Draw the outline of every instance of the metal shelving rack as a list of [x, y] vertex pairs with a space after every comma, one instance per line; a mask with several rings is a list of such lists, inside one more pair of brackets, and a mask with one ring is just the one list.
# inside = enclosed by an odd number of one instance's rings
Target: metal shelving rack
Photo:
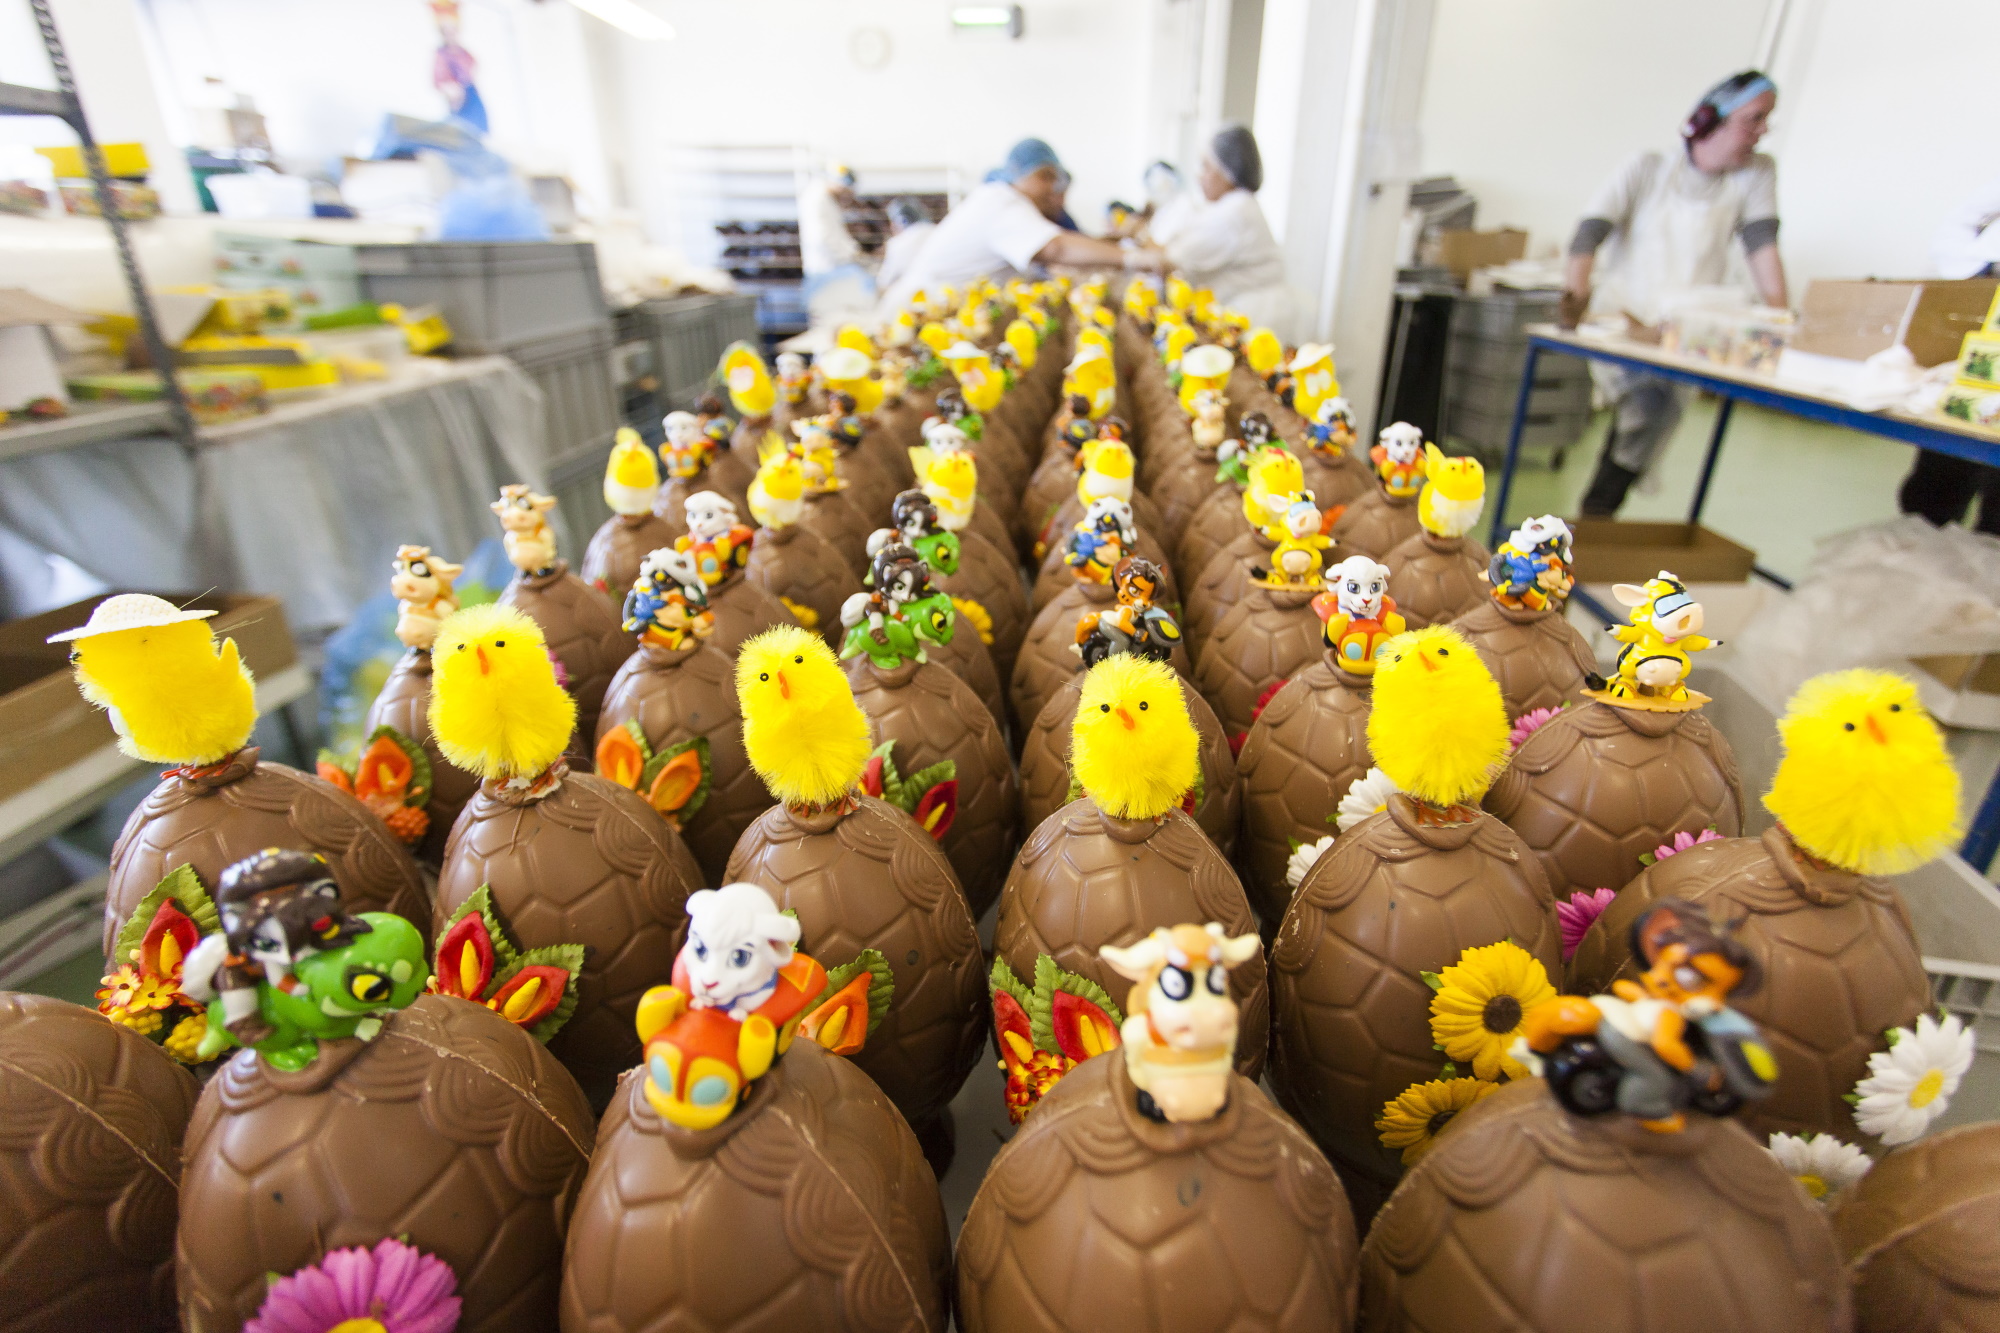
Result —
[[172, 353], [164, 341], [141, 274], [124, 219], [119, 215], [106, 163], [83, 110], [69, 62], [47, 0], [28, 0], [58, 85], [55, 90], [0, 83], [0, 115], [51, 116], [67, 123], [77, 136], [104, 222], [109, 226], [144, 345], [161, 379], [167, 429], [189, 450], [196, 448], [196, 425], [176, 375]]

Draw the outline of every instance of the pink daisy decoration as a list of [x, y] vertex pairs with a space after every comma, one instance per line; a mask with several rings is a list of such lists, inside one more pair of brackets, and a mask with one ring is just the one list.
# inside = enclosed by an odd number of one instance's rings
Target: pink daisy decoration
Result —
[[1517, 749], [1538, 729], [1557, 716], [1561, 709], [1544, 707], [1531, 710], [1516, 720], [1513, 724], [1509, 734], [1510, 748]]
[[1654, 863], [1672, 856], [1705, 842], [1718, 840], [1722, 837], [1714, 828], [1705, 828], [1697, 834], [1682, 832], [1676, 833], [1670, 844], [1663, 844], [1655, 848], [1653, 854]]
[[570, 688], [570, 676], [564, 664], [554, 651], [545, 647], [545, 651], [550, 660], [557, 684], [561, 688], [566, 690]]
[[318, 1265], [309, 1265], [273, 1283], [257, 1315], [244, 1325], [243, 1333], [390, 1333], [453, 1333], [459, 1324], [461, 1301], [455, 1294], [456, 1276], [445, 1262], [391, 1237], [369, 1249], [360, 1247], [329, 1252]]
[[1599, 888], [1588, 892], [1580, 891], [1573, 893], [1567, 902], [1558, 902], [1556, 906], [1561, 936], [1562, 955], [1565, 962], [1570, 960], [1591, 924], [1606, 910], [1616, 896], [1615, 891], [1609, 888]]

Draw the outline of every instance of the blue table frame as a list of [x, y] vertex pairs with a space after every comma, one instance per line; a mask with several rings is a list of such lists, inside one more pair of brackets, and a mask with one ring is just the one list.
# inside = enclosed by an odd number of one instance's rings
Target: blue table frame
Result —
[[[1684, 359], [1632, 342], [1595, 340], [1561, 332], [1549, 325], [1530, 328], [1527, 355], [1509, 434], [1488, 543], [1496, 548], [1507, 535], [1507, 506], [1518, 465], [1523, 431], [1540, 356], [1546, 353], [1600, 361], [1715, 392], [1721, 399], [1686, 521], [1700, 522], [1735, 401], [1739, 400], [1787, 414], [1882, 437], [1979, 463], [2000, 466], [2000, 438], [1978, 430], [1901, 414], [1865, 412], [1833, 399], [1786, 388], [1768, 379]], [[1996, 775], [1981, 801], [1960, 851], [1965, 860], [1985, 874], [2000, 848], [2000, 775]], [[1791, 582], [1758, 565], [1753, 572], [1784, 589]], [[1586, 601], [1592, 612], [1609, 621], [1609, 610]]]

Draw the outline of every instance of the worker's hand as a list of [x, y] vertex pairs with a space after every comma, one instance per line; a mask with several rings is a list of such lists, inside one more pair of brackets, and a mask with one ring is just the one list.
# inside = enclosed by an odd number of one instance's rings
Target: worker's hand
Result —
[[1123, 249], [1123, 266], [1129, 270], [1162, 271], [1167, 267], [1167, 260], [1164, 250], [1155, 247], [1134, 246]]
[[1590, 299], [1590, 291], [1564, 288], [1559, 302], [1557, 323], [1563, 330], [1572, 330], [1576, 328], [1587, 310]]

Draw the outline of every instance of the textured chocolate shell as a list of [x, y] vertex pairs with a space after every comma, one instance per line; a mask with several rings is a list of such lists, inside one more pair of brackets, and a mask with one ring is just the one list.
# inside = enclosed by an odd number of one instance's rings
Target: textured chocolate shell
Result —
[[895, 479], [882, 470], [876, 459], [858, 447], [850, 449], [842, 447], [837, 462], [837, 473], [846, 483], [845, 494], [864, 517], [886, 523], [894, 497], [901, 488]]
[[712, 647], [733, 659], [744, 641], [772, 627], [798, 624], [797, 619], [776, 596], [741, 572], [725, 577], [721, 584], [709, 590], [710, 608], [714, 615], [714, 628], [707, 641]]
[[1405, 540], [1379, 560], [1391, 570], [1388, 593], [1412, 630], [1436, 623], [1450, 623], [1490, 599], [1491, 589], [1485, 576], [1490, 554], [1472, 537], [1444, 538], [1425, 530]]
[[1323, 625], [1310, 606], [1315, 590], [1270, 589], [1253, 584], [1224, 616], [1201, 653], [1196, 670], [1196, 685], [1209, 701], [1230, 737], [1249, 732], [1260, 700], [1271, 687], [1294, 676], [1324, 655]]
[[758, 529], [744, 574], [747, 580], [791, 609], [796, 620], [798, 607], [809, 609], [818, 620], [813, 628], [837, 649], [842, 633], [840, 610], [847, 597], [862, 591], [862, 584], [838, 553], [816, 533], [795, 524], [778, 529]]
[[1353, 1327], [1357, 1267], [1355, 1230], [1337, 1178], [1311, 1143], [1253, 1082], [1235, 1076], [1224, 1110], [1211, 1121], [1169, 1125], [1142, 1117], [1124, 1059], [1116, 1052], [1085, 1061], [1061, 1079], [995, 1159], [969, 1211], [958, 1248], [957, 1314], [964, 1333], [1065, 1333], [1098, 1329], [1132, 1333], [1186, 1333], [1251, 1328], [1279, 1333], [1345, 1333]]
[[579, 575], [586, 583], [608, 596], [616, 607], [636, 582], [643, 559], [654, 550], [673, 547], [675, 538], [685, 532], [685, 523], [671, 523], [650, 512], [638, 515], [612, 514], [594, 533], [586, 549]]
[[1584, 676], [1597, 670], [1593, 654], [1585, 638], [1556, 609], [1518, 610], [1503, 607], [1489, 597], [1480, 606], [1451, 622], [1474, 646], [1500, 686], [1510, 720], [1539, 708], [1554, 708], [1583, 699]]
[[1839, 1199], [1830, 1218], [1853, 1281], [1856, 1333], [1967, 1333], [1994, 1328], [2000, 1316], [2000, 1123], [1985, 1122], [1934, 1135], [1893, 1151]]
[[[886, 406], [864, 421], [864, 432], [854, 452], [865, 466], [887, 480], [891, 488], [891, 495], [915, 485], [914, 470], [908, 454], [908, 446], [901, 437], [901, 430], [893, 427], [885, 417], [886, 412], [901, 411]], [[920, 418], [914, 423], [910, 423], [908, 428], [920, 443]]]
[[1273, 1054], [1273, 1082], [1281, 1101], [1334, 1159], [1379, 1182], [1395, 1182], [1400, 1171], [1399, 1155], [1381, 1146], [1374, 1124], [1384, 1105], [1412, 1085], [1438, 1077], [1446, 1058], [1435, 1047], [1429, 1025], [1431, 990], [1421, 976], [1455, 963], [1463, 950], [1510, 940], [1540, 960], [1552, 983], [1563, 974], [1559, 932], [1552, 898], [1536, 860], [1505, 825], [1483, 812], [1456, 824], [1428, 819], [1408, 797], [1395, 795], [1385, 810], [1351, 829], [1313, 865], [1291, 901], [1271, 952], [1277, 1036]]
[[949, 1312], [950, 1246], [937, 1184], [910, 1128], [872, 1081], [813, 1042], [799, 1040], [748, 1093], [740, 1109], [712, 1130], [687, 1132], [662, 1122], [645, 1097], [642, 1070], [628, 1074], [599, 1127], [596, 1152], [576, 1204], [564, 1267], [561, 1328], [567, 1333], [606, 1329], [790, 1329], [850, 1333], [945, 1333]]
[[[1069, 586], [1039, 611], [1024, 640], [1012, 677], [1010, 695], [1015, 717], [1024, 723], [1039, 716], [1046, 702], [1071, 678], [1086, 671], [1080, 652], [1075, 651], [1077, 621], [1090, 611], [1108, 612], [1117, 605], [1112, 586], [1072, 578]], [[1193, 669], [1184, 644], [1176, 642], [1171, 649], [1169, 662], [1183, 678], [1193, 678]]]
[[1368, 465], [1351, 452], [1344, 452], [1338, 461], [1329, 460], [1306, 445], [1302, 429], [1297, 435], [1282, 435], [1300, 460], [1306, 488], [1322, 510], [1353, 504], [1377, 486], [1375, 475]]
[[[1233, 936], [1255, 932], [1255, 921], [1241, 885], [1225, 859], [1189, 817], [1175, 809], [1159, 820], [1124, 820], [1103, 813], [1087, 795], [1066, 805], [1035, 828], [1015, 860], [1002, 892], [994, 948], [1018, 977], [1032, 978], [1037, 957], [1049, 953], [1061, 968], [1092, 980], [1122, 1005], [1132, 984], [1098, 955], [1102, 946], [1135, 944], [1157, 927], [1183, 922], [1218, 922]], [[1230, 992], [1240, 1009], [1235, 1061], [1237, 1070], [1253, 1080], [1263, 1071], [1269, 1044], [1271, 1001], [1262, 954], [1230, 970]]]
[[1423, 531], [1417, 512], [1417, 497], [1391, 497], [1378, 485], [1353, 502], [1331, 528], [1331, 535], [1350, 553], [1366, 554], [1384, 562], [1388, 553]]
[[774, 802], [749, 764], [742, 740], [740, 705], [734, 687], [734, 667], [730, 658], [709, 644], [675, 651], [644, 642], [617, 674], [607, 694], [595, 741], [629, 720], [637, 719], [653, 751], [700, 736], [708, 741], [711, 788], [703, 805], [678, 831], [700, 868], [704, 884], [719, 884], [730, 854], [743, 831]]
[[[989, 646], [998, 676], [1009, 680], [1030, 623], [1028, 593], [1009, 548], [997, 547], [974, 531], [961, 532], [961, 562], [957, 573], [934, 578], [934, 584], [956, 598], [969, 598], [979, 603], [990, 616], [992, 641]], [[968, 619], [958, 620], [958, 633], [977, 633]]]
[[1215, 478], [1216, 463], [1213, 449], [1192, 448], [1170, 458], [1156, 469], [1148, 493], [1158, 512], [1157, 528], [1171, 549], [1178, 549], [1184, 531], [1200, 507], [1221, 484]]
[[1018, 553], [1024, 561], [1033, 560], [1034, 544], [1043, 538], [1065, 500], [1073, 496], [1078, 471], [1074, 454], [1059, 442], [1048, 449], [1029, 478], [1014, 520], [1009, 526]]
[[821, 961], [846, 962], [868, 947], [879, 950], [892, 968], [895, 990], [889, 1013], [854, 1059], [922, 1135], [935, 1124], [981, 1054], [988, 1019], [985, 965], [972, 916], [946, 856], [907, 814], [874, 798], [862, 797], [851, 814], [805, 813], [774, 805], [746, 832], [730, 862], [728, 879], [759, 884], [799, 917], [804, 931], [800, 947]]
[[[1069, 761], [1073, 728], [1084, 677], [1072, 676], [1049, 698], [1027, 733], [1021, 755], [1022, 828], [1034, 829], [1072, 800]], [[1237, 843], [1240, 805], [1238, 771], [1229, 742], [1213, 711], [1184, 675], [1178, 678], [1182, 696], [1200, 740], [1201, 799], [1194, 812], [1194, 820], [1225, 857], [1233, 855]]]
[[670, 981], [674, 957], [684, 937], [686, 897], [703, 883], [702, 873], [683, 842], [636, 792], [591, 775], [570, 773], [550, 795], [530, 802], [488, 780], [460, 814], [438, 880], [433, 934], [441, 934], [452, 912], [482, 886], [489, 887], [494, 912], [519, 949], [574, 943], [586, 946], [573, 1015], [549, 1043], [550, 1052], [571, 1071], [595, 1107], [605, 1103], [620, 1072], [638, 1062], [641, 1048], [634, 1022], [639, 1000], [649, 987]]
[[544, 1333], [556, 1325], [563, 1242], [571, 1207], [588, 1165], [594, 1133], [593, 1117], [577, 1084], [532, 1036], [481, 1004], [426, 994], [387, 1021], [375, 1040], [326, 1043], [314, 1063], [295, 1073], [278, 1072], [251, 1051], [237, 1051], [206, 1086], [187, 1134], [177, 1257], [181, 1310], [188, 1329], [234, 1333], [264, 1302], [269, 1273], [288, 1274], [321, 1260], [328, 1251], [396, 1238], [449, 1264], [458, 1278], [460, 1333]]
[[1246, 890], [1261, 919], [1272, 928], [1282, 919], [1292, 893], [1285, 873], [1295, 844], [1309, 844], [1337, 834], [1334, 813], [1354, 782], [1365, 775], [1372, 763], [1366, 731], [1373, 678], [1341, 671], [1329, 652], [1291, 678], [1264, 706], [1241, 749], [1237, 767], [1244, 811]]
[[180, 1145], [200, 1089], [193, 1077], [152, 1041], [83, 1007], [41, 996], [0, 991], [0, 1209], [0, 1256], [4, 1256], [5, 1309], [0, 1311], [0, 1329], [8, 1333], [67, 1333], [88, 1329], [127, 1329], [161, 1333], [177, 1329], [172, 1263], [181, 1170]]
[[702, 491], [713, 491], [729, 499], [736, 507], [739, 515], [748, 515], [747, 489], [755, 474], [755, 468], [730, 451], [723, 451], [695, 478], [668, 478], [655, 494], [654, 513], [671, 529], [674, 536], [686, 535], [687, 530], [684, 512], [685, 501], [689, 496]]
[[[1181, 598], [1173, 564], [1168, 560], [1165, 550], [1151, 532], [1142, 527], [1137, 530], [1137, 538], [1132, 553], [1153, 562], [1163, 573], [1157, 604], [1177, 615]], [[1060, 554], [1052, 553], [1052, 560], [1046, 559], [1035, 576], [1030, 595], [1030, 607], [1037, 613], [1074, 581], [1075, 576]]]
[[857, 579], [866, 573], [868, 566], [866, 544], [870, 531], [888, 521], [886, 514], [878, 516], [882, 522], [875, 522], [843, 491], [807, 493], [805, 507], [799, 525], [816, 533], [844, 559]]
[[233, 862], [271, 845], [317, 852], [326, 857], [349, 911], [385, 910], [421, 923], [430, 915], [430, 895], [422, 872], [403, 843], [352, 795], [314, 776], [275, 762], [259, 762], [257, 747], [246, 747], [217, 770], [196, 776], [166, 776], [130, 815], [112, 849], [102, 942], [108, 960], [119, 929], [147, 894], [177, 866], [189, 865], [211, 892], [218, 888], [222, 871]]
[[[1276, 543], [1257, 530], [1246, 529], [1215, 554], [1190, 582], [1183, 601], [1183, 632], [1196, 660], [1223, 615], [1240, 600], [1252, 581], [1252, 567], [1268, 569]], [[1333, 556], [1332, 548], [1323, 554]]]
[[542, 630], [548, 651], [560, 662], [567, 677], [565, 688], [578, 705], [576, 736], [582, 741], [594, 735], [603, 697], [611, 679], [635, 647], [635, 638], [623, 632], [619, 615], [605, 596], [568, 571], [566, 562], [559, 559], [551, 569], [539, 574], [517, 573], [500, 595], [499, 602], [524, 612]]
[[1695, 1116], [1681, 1134], [1653, 1134], [1624, 1116], [1578, 1117], [1563, 1110], [1539, 1079], [1510, 1084], [1461, 1115], [1412, 1170], [1380, 1213], [1361, 1251], [1361, 1329], [1438, 1329], [1650, 1333], [1661, 1328], [1846, 1333], [1851, 1302], [1834, 1239], [1820, 1211], [1748, 1133], [1728, 1120]]
[[1844, 1097], [1867, 1072], [1868, 1055], [1885, 1047], [1883, 1034], [1931, 1009], [1930, 986], [1904, 904], [1888, 882], [1806, 863], [1783, 832], [1774, 827], [1758, 838], [1731, 838], [1703, 843], [1650, 866], [1626, 886], [1585, 935], [1570, 963], [1570, 989], [1586, 995], [1608, 990], [1613, 979], [1638, 975], [1628, 947], [1631, 924], [1646, 908], [1665, 897], [1681, 898], [1734, 925], [1733, 934], [1762, 966], [1764, 985], [1754, 993], [1733, 995], [1729, 1004], [1759, 1024], [1778, 1066], [1777, 1086], [1769, 1097], [1746, 1106], [1737, 1117], [1754, 1132], [1825, 1133], [1872, 1148], [1875, 1141], [1860, 1132]]
[[939, 843], [953, 867], [976, 921], [998, 896], [1016, 842], [1018, 785], [1004, 735], [967, 685], [940, 664], [908, 662], [886, 671], [862, 657], [844, 664], [858, 704], [870, 719], [876, 744], [895, 741], [891, 757], [904, 778], [945, 759], [956, 766], [957, 808], [952, 824]]
[[970, 687], [998, 726], [1006, 727], [1009, 718], [1007, 690], [994, 662], [991, 651], [968, 621], [959, 620], [950, 643], [938, 644], [925, 641], [923, 647], [927, 659], [945, 667]]
[[1226, 483], [1216, 486], [1187, 521], [1175, 549], [1175, 561], [1192, 576], [1207, 568], [1215, 555], [1242, 534], [1254, 531], [1243, 511], [1241, 487]]
[[430, 764], [433, 790], [425, 808], [429, 821], [425, 834], [414, 846], [414, 855], [424, 864], [435, 867], [441, 859], [449, 833], [459, 811], [477, 788], [481, 779], [447, 762], [430, 733], [428, 709], [430, 699], [432, 659], [429, 650], [409, 649], [398, 659], [369, 710], [362, 731], [364, 738], [381, 726], [391, 726], [421, 745]]
[[[1073, 480], [1070, 489], [1054, 515], [1043, 527], [1043, 538], [1048, 547], [1044, 552], [1037, 567], [1037, 578], [1051, 568], [1062, 566], [1061, 545], [1085, 515], [1086, 507], [1077, 496]], [[1158, 535], [1164, 531], [1162, 516], [1150, 498], [1142, 491], [1135, 491], [1129, 500], [1138, 530]], [[1171, 542], [1162, 542], [1162, 552], [1173, 550]]]
[[1620, 889], [1645, 867], [1640, 858], [1682, 833], [1693, 835], [1710, 828], [1724, 837], [1735, 837], [1744, 827], [1740, 775], [1732, 747], [1700, 710], [1673, 714], [1624, 708], [1589, 699], [1543, 724], [1521, 744], [1482, 802], [1537, 852], [1556, 898], [1566, 901], [1573, 890]]

